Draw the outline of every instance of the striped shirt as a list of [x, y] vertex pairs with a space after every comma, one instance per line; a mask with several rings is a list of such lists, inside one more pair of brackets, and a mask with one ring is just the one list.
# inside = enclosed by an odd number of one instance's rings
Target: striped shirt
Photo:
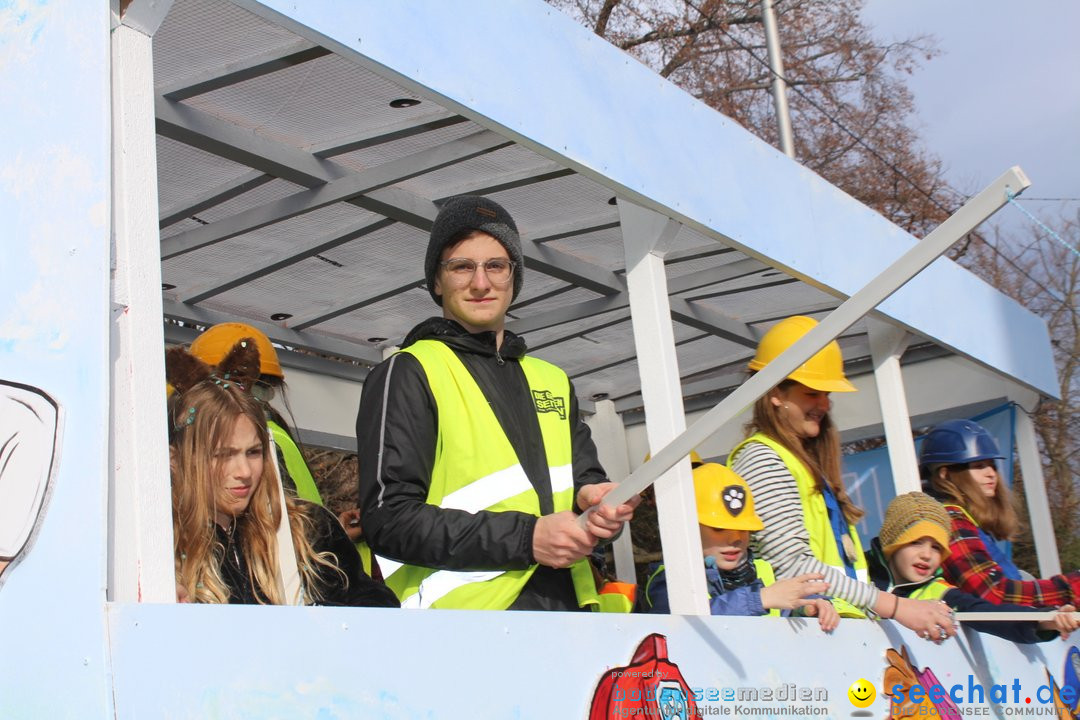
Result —
[[875, 587], [852, 578], [842, 571], [828, 566], [814, 556], [809, 543], [809, 533], [804, 523], [802, 505], [795, 479], [775, 451], [762, 443], [752, 442], [744, 446], [731, 462], [731, 469], [745, 480], [751, 489], [755, 509], [765, 528], [752, 534], [752, 545], [755, 556], [768, 562], [773, 566], [777, 579], [788, 578], [807, 573], [821, 573], [829, 586], [828, 595], [842, 599], [863, 610], [868, 610], [876, 603], [878, 591]]

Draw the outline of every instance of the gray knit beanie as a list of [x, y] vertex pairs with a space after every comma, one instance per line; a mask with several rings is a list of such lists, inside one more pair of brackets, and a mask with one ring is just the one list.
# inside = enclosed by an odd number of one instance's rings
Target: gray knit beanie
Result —
[[507, 211], [497, 203], [485, 197], [472, 195], [464, 195], [450, 198], [442, 204], [433, 225], [426, 254], [424, 271], [429, 293], [438, 305], [442, 306], [442, 298], [434, 293], [434, 283], [442, 253], [446, 246], [469, 231], [481, 231], [492, 236], [504, 246], [511, 261], [515, 263], [513, 274], [513, 300], [519, 295], [523, 282], [524, 265], [520, 238], [515, 222]]

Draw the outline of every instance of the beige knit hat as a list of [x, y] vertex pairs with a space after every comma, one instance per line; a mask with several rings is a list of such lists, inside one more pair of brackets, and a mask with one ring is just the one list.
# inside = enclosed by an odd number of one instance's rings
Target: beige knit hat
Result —
[[951, 524], [948, 513], [942, 504], [927, 494], [920, 492], [911, 492], [895, 497], [887, 508], [879, 535], [879, 540], [886, 559], [890, 559], [894, 552], [902, 547], [923, 537], [930, 537], [942, 547], [944, 557], [949, 554], [949, 543]]

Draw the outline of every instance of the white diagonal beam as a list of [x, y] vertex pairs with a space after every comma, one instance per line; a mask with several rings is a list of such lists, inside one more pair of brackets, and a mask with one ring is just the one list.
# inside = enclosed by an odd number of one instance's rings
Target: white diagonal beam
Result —
[[698, 445], [750, 405], [935, 260], [951, 246], [1006, 203], [1010, 193], [1017, 195], [1031, 183], [1017, 166], [1001, 176], [849, 298], [805, 335], [704, 415], [661, 450], [603, 499], [604, 505], [617, 506], [645, 489]]

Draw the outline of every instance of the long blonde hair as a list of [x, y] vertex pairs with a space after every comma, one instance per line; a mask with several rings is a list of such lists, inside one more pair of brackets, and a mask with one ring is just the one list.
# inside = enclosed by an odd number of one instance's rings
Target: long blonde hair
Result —
[[[224, 371], [232, 354], [223, 360], [218, 373], [181, 349], [172, 349], [167, 356], [167, 367], [176, 371], [169, 379], [176, 389], [169, 403], [175, 569], [177, 583], [187, 589], [192, 602], [227, 603], [231, 594], [220, 570], [225, 548], [217, 538], [215, 512], [220, 495], [226, 500], [215, 457], [216, 450], [228, 442], [240, 417], [250, 419], [262, 444], [263, 470], [245, 512], [234, 519], [233, 532], [239, 537], [252, 588], [260, 604], [283, 604], [288, 601], [281, 592], [276, 534], [282, 510], [265, 417], [259, 402], [246, 390], [251, 386], [241, 370]], [[287, 509], [297, 562], [307, 599], [320, 601], [319, 568], [329, 568], [341, 574], [332, 552], [315, 553], [309, 539], [313, 521], [304, 507], [290, 499]], [[255, 351], [254, 367], [258, 368], [257, 353], [252, 342], [245, 352]], [[206, 378], [199, 381], [200, 365], [205, 368]]]
[[980, 526], [997, 540], [1014, 540], [1021, 528], [1021, 522], [1014, 506], [1011, 492], [1002, 479], [995, 462], [995, 473], [997, 480], [994, 497], [987, 497], [974, 478], [968, 464], [932, 466], [930, 470], [930, 489], [947, 504], [951, 503], [963, 507]]
[[759, 432], [778, 442], [794, 454], [806, 467], [814, 478], [818, 491], [822, 491], [826, 482], [833, 492], [848, 523], [854, 526], [866, 513], [852, 501], [842, 483], [839, 436], [828, 412], [821, 420], [819, 434], [812, 438], [803, 438], [798, 435], [790, 422], [771, 401], [773, 391], [785, 392], [798, 383], [792, 380], [784, 380], [772, 391], [758, 398], [754, 406], [753, 417], [746, 427], [747, 434]]

